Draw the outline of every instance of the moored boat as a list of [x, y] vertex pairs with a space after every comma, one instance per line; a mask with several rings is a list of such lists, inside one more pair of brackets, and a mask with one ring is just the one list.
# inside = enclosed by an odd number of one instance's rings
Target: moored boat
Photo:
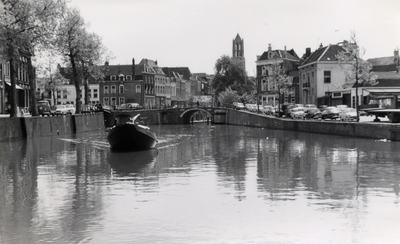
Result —
[[107, 139], [110, 145], [112, 150], [117, 151], [133, 151], [146, 150], [151, 149], [156, 147], [157, 139], [155, 133], [151, 131], [149, 127], [137, 121], [139, 117], [139, 114], [132, 118], [129, 115], [123, 114], [116, 117], [117, 124], [113, 127], [112, 127], [108, 133]]

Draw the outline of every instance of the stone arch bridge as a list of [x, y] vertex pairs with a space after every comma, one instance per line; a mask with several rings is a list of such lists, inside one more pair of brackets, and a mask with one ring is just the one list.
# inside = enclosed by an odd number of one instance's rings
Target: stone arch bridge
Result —
[[226, 115], [230, 109], [225, 108], [211, 107], [186, 107], [184, 108], [174, 108], [151, 110], [144, 110], [122, 111], [112, 111], [105, 114], [105, 122], [106, 126], [113, 126], [116, 117], [121, 114], [128, 114], [133, 117], [138, 114], [143, 118], [147, 118], [149, 124], [191, 124], [191, 118], [195, 115], [193, 114], [201, 112], [207, 115], [207, 121], [213, 123], [226, 123]]

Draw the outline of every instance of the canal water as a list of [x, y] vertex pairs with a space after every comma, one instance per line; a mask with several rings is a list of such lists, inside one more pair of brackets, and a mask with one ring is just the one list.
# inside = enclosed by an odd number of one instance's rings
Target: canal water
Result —
[[261, 243], [287, 244], [334, 243], [387, 244], [400, 242], [400, 143], [387, 141], [234, 126], [199, 124], [190, 125], [153, 126], [159, 141], [156, 150], [125, 153], [110, 153], [105, 131], [79, 134], [68, 136], [47, 137], [0, 143], [0, 244], [49, 243]]

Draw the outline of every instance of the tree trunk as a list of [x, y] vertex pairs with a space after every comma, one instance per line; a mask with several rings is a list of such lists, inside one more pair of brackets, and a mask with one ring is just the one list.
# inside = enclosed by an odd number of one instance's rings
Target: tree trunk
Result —
[[89, 90], [88, 79], [86, 79], [82, 82], [84, 82], [84, 86], [85, 98], [85, 104], [90, 104]]
[[76, 93], [76, 114], [80, 114], [81, 112], [81, 101], [80, 97], [81, 95], [80, 86], [79, 77], [75, 61], [74, 55], [71, 53], [69, 57], [70, 57], [71, 65], [72, 69], [73, 77]]
[[11, 91], [9, 95], [10, 100], [8, 101], [10, 105], [10, 117], [17, 117], [17, 100], [16, 81], [15, 59], [11, 56], [10, 61], [9, 59], [10, 65], [10, 71], [11, 87]]
[[29, 95], [30, 103], [30, 109], [32, 116], [37, 116], [39, 115], [38, 110], [36, 104], [36, 88], [35, 71], [33, 67], [32, 66], [32, 61], [31, 56], [28, 56], [27, 60], [28, 68], [28, 76], [30, 88], [30, 97]]

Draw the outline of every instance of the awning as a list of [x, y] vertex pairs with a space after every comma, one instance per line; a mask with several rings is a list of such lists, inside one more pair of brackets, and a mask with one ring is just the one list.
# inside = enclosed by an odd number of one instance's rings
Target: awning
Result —
[[400, 93], [400, 88], [373, 88], [369, 89], [363, 88], [363, 90], [364, 90], [371, 93]]
[[[16, 89], [19, 89], [24, 90], [21, 86], [17, 85], [16, 84]], [[11, 83], [8, 82], [4, 82], [8, 85], [11, 86]]]

